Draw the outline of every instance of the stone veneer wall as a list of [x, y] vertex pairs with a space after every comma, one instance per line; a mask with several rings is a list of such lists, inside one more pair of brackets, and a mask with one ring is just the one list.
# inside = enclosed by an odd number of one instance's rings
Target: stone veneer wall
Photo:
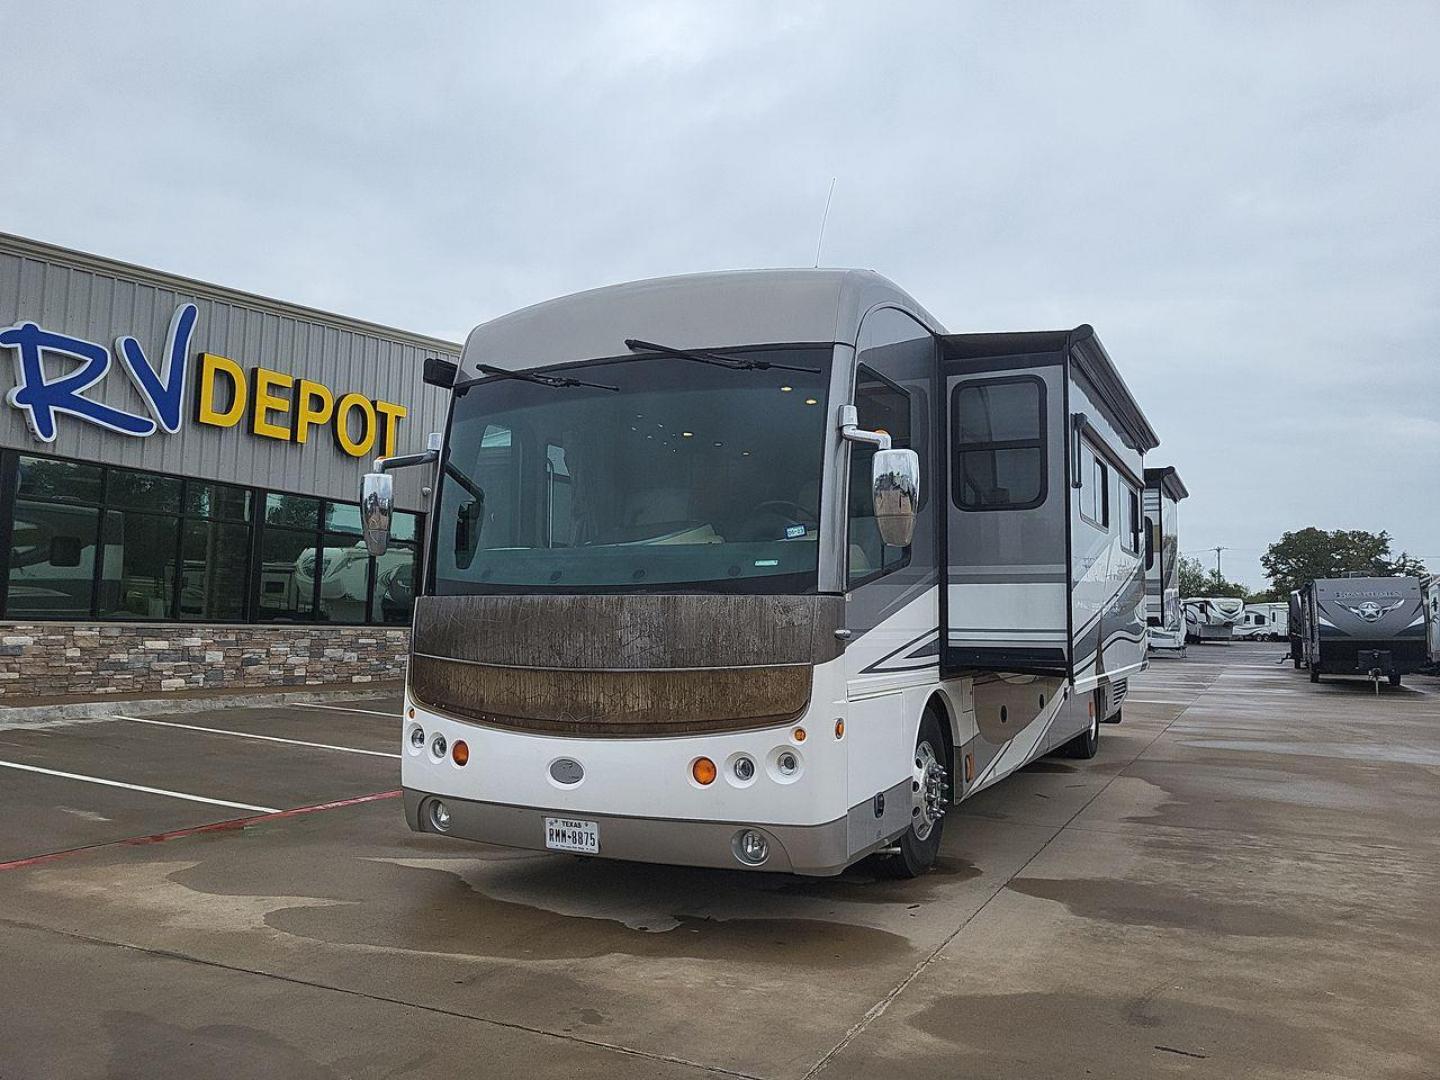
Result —
[[342, 626], [48, 623], [0, 623], [0, 702], [19, 704], [22, 697], [168, 691], [210, 687], [275, 688], [376, 682], [403, 678], [409, 639], [409, 628]]

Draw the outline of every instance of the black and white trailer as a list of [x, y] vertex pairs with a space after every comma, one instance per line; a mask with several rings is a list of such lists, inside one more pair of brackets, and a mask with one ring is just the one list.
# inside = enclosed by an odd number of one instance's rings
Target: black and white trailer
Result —
[[1307, 632], [1306, 613], [1302, 590], [1292, 590], [1288, 596], [1288, 625], [1287, 634], [1290, 648], [1289, 655], [1292, 660], [1294, 668], [1298, 670], [1304, 661], [1304, 643]]
[[1189, 495], [1174, 466], [1144, 469], [1144, 510], [1146, 525], [1145, 558], [1146, 614], [1150, 649], [1184, 652], [1186, 640], [1185, 623], [1179, 591], [1178, 503]]
[[1422, 593], [1425, 605], [1427, 636], [1428, 671], [1432, 674], [1440, 674], [1440, 575], [1430, 575], [1422, 580]]
[[1304, 628], [1304, 657], [1313, 683], [1323, 676], [1386, 677], [1392, 686], [1399, 686], [1404, 675], [1416, 672], [1428, 662], [1425, 613], [1420, 581], [1412, 577], [1354, 577], [1313, 580], [1301, 594]]

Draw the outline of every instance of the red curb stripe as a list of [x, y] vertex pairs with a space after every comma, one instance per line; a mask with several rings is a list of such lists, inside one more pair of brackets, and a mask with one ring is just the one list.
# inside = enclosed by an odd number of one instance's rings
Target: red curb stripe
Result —
[[399, 797], [402, 793], [402, 788], [388, 791], [274, 812], [231, 819], [208, 824], [74, 848], [0, 863], [0, 871], [22, 868], [58, 860], [80, 854], [121, 846], [133, 846], [153, 844], [204, 833], [242, 829], [260, 823]]

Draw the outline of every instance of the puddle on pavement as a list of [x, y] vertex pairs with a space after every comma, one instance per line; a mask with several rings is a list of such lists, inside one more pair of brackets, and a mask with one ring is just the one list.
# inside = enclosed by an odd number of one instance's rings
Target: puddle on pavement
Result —
[[866, 904], [912, 904], [937, 898], [953, 884], [978, 877], [983, 871], [963, 858], [941, 855], [932, 870], [918, 878], [907, 880], [889, 878], [874, 858], [863, 860], [836, 877], [826, 878], [785, 878], [775, 892], [788, 895]]
[[109, 1010], [101, 1016], [110, 1058], [105, 1075], [120, 1080], [146, 1080], [159, 1075], [206, 1077], [225, 1077], [229, 1080], [269, 1080], [273, 1077], [304, 1077], [316, 1080], [339, 1080], [343, 1074], [314, 1059], [299, 1048], [260, 1028], [231, 1024], [211, 1024], [187, 1027], [133, 1011]]
[[281, 903], [264, 915], [265, 926], [282, 933], [326, 943], [495, 959], [546, 960], [593, 958], [611, 954], [847, 967], [905, 960], [915, 949], [905, 936], [861, 923], [806, 917], [776, 886], [786, 881], [748, 874], [537, 857], [511, 860], [304, 857], [291, 853], [288, 859], [210, 860], [172, 874], [172, 882], [200, 893], [262, 890], [274, 898], [321, 893], [329, 899], [322, 907]]
[[[1244, 1065], [1246, 1072], [1268, 1065], [1285, 1072], [1334, 1064], [1321, 1032], [1285, 1023], [1273, 1015], [1220, 1008], [1172, 998], [1155, 989], [1138, 996], [1043, 993], [944, 995], [909, 1018], [909, 1024], [933, 1037], [976, 1054], [995, 1055], [997, 1060], [1013, 1060], [1022, 1046], [1026, 1062], [1039, 1066], [1036, 1032], [1055, 1031], [1058, 1017], [1067, 1030], [1106, 1034], [1103, 1040], [1085, 1039], [1080, 1045], [1050, 1044], [1054, 1062], [1064, 1061], [1068, 1072], [1079, 1074], [1079, 1065], [1124, 1058], [1132, 1075], [1158, 1075], [1171, 1055], [1216, 1060]], [[1149, 1072], [1135, 1063], [1150, 1060]]]
[[1305, 919], [1271, 906], [1215, 899], [1172, 886], [1113, 879], [1068, 879], [1016, 878], [1009, 882], [1006, 888], [1030, 896], [1064, 904], [1071, 914], [1090, 919], [1132, 926], [1181, 929], [1228, 936], [1259, 937], [1299, 937], [1317, 935], [1321, 928]]

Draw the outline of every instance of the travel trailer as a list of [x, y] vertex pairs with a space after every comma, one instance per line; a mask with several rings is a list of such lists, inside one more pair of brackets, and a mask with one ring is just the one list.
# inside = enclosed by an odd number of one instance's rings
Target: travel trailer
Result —
[[447, 430], [423, 452], [378, 461], [361, 488], [367, 543], [383, 553], [393, 468], [431, 468], [435, 494], [408, 666], [401, 775], [410, 828], [501, 845], [631, 860], [828, 875], [876, 852], [896, 875], [920, 874], [934, 862], [948, 808], [1050, 751], [1093, 757], [1102, 721], [1119, 720], [1128, 679], [1146, 665], [1142, 520], [1143, 456], [1158, 439], [1090, 326], [1050, 332], [950, 334], [909, 295], [874, 272], [806, 270], [714, 273], [632, 283], [561, 298], [487, 322], [470, 333], [459, 365], [431, 361], [426, 378], [453, 391]]
[[1278, 641], [1289, 636], [1288, 603], [1267, 603], [1246, 604], [1240, 618], [1234, 626], [1233, 637], [1237, 640], [1253, 640]]
[[1352, 577], [1311, 581], [1301, 593], [1304, 637], [1304, 661], [1309, 670], [1311, 682], [1318, 682], [1321, 676], [1356, 676], [1388, 679], [1391, 686], [1400, 686], [1403, 675], [1416, 672], [1428, 662], [1425, 607], [1419, 579], [1411, 577]]
[[1292, 660], [1294, 668], [1299, 669], [1304, 661], [1304, 641], [1308, 632], [1306, 628], [1306, 614], [1301, 590], [1292, 590], [1288, 596], [1287, 611], [1287, 629], [1289, 644], [1289, 655]]
[[1427, 634], [1427, 652], [1431, 673], [1440, 673], [1440, 632], [1440, 575], [1432, 575], [1422, 579], [1422, 591], [1425, 603]]
[[1185, 646], [1185, 625], [1179, 594], [1178, 503], [1189, 495], [1174, 467], [1145, 468], [1144, 510], [1146, 534], [1145, 550], [1146, 618], [1150, 650], [1183, 651]]
[[1187, 640], [1194, 642], [1228, 642], [1232, 640], [1235, 626], [1244, 610], [1243, 598], [1223, 597], [1191, 598], [1182, 600]]

